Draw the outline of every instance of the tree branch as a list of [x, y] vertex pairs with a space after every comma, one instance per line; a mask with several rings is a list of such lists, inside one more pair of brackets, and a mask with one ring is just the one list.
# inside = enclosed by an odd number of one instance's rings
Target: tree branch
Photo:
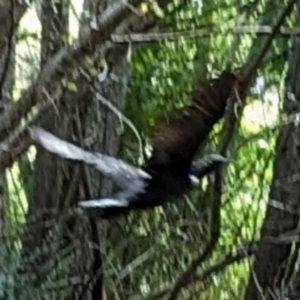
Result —
[[[65, 73], [70, 74], [75, 67], [72, 62], [85, 58], [85, 55], [92, 54], [94, 47], [104, 42], [106, 43], [102, 46], [104, 56], [108, 54], [113, 57], [125, 50], [122, 45], [109, 42], [108, 38], [114, 30], [119, 33], [125, 32], [128, 27], [133, 27], [133, 30], [138, 30], [143, 31], [155, 26], [155, 18], [152, 16], [143, 18], [143, 22], [140, 22], [140, 17], [132, 13], [125, 2], [120, 3], [116, 3], [113, 7], [108, 9], [102, 16], [100, 29], [92, 32], [82, 41], [78, 44], [71, 47], [66, 47], [62, 49], [47, 62], [42, 70], [37, 80], [25, 91], [17, 102], [8, 104], [5, 110], [0, 116], [0, 141], [4, 141], [4, 148], [10, 151], [10, 155], [7, 151], [0, 153], [0, 170], [7, 168], [28, 148], [29, 143], [22, 143], [23, 134], [17, 134], [21, 128], [16, 128], [22, 118], [26, 117], [33, 107], [37, 104], [39, 105], [36, 114], [36, 119], [40, 118], [42, 114], [51, 109], [61, 101], [77, 105], [81, 99], [86, 99], [85, 95], [89, 92], [89, 88], [88, 84], [82, 85], [76, 95], [69, 95], [67, 99], [57, 99], [51, 95], [52, 102], [43, 100], [44, 96], [41, 92], [46, 84], [52, 80], [61, 81]], [[159, 4], [163, 9], [170, 0], [159, 0]], [[141, 1], [130, 1], [131, 5]], [[18, 148], [18, 141], [21, 143]], [[18, 149], [18, 151], [13, 151], [13, 149]], [[10, 138], [11, 134], [15, 137]], [[117, 26], [118, 22], [121, 25]], [[15, 142], [11, 143], [12, 139]]]
[[9, 8], [10, 14], [9, 13], [10, 19], [10, 23], [8, 27], [7, 44], [7, 46], [2, 50], [6, 49], [5, 50], [3, 55], [7, 54], [4, 60], [3, 67], [0, 79], [0, 100], [4, 101], [3, 100], [4, 85], [8, 72], [10, 62], [11, 58], [11, 53], [13, 44], [14, 30], [14, 0], [10, 0], [10, 10]]
[[214, 274], [218, 273], [222, 271], [227, 267], [244, 259], [255, 254], [255, 252], [257, 249], [257, 245], [258, 244], [254, 243], [242, 247], [237, 250], [238, 251], [232, 252], [231, 252], [225, 255], [224, 259], [213, 265], [198, 275], [197, 274], [196, 278], [194, 282], [191, 283], [195, 283], [195, 281], [199, 282], [204, 282], [209, 279], [210, 276]]
[[[33, 116], [31, 116], [27, 122], [18, 126], [10, 132], [6, 139], [1, 142], [0, 147], [0, 172], [11, 166], [28, 148], [30, 145], [30, 140], [27, 131], [27, 127], [34, 124], [55, 107], [58, 100], [61, 96], [62, 91], [59, 88], [56, 92], [56, 95], [52, 96], [52, 99], [46, 102], [40, 103], [35, 107], [35, 111]], [[70, 97], [64, 98], [62, 102], [70, 103], [74, 103], [74, 105], [80, 105], [80, 101], [84, 101], [90, 97], [86, 96], [89, 91], [87, 86], [84, 85], [83, 89], [79, 91], [76, 95], [70, 95]]]
[[38, 78], [22, 95], [17, 103], [9, 105], [0, 116], [0, 140], [5, 139], [9, 132], [15, 128], [21, 119], [27, 115], [33, 106], [42, 101], [42, 96], [40, 92], [45, 85], [55, 79], [58, 83], [62, 79], [65, 74], [72, 74], [73, 69], [77, 64], [74, 63], [82, 60], [85, 55], [93, 53], [95, 47], [102, 44], [107, 40], [118, 25], [127, 17], [132, 14], [130, 6], [139, 4], [142, 0], [128, 0], [126, 1], [118, 1], [107, 9], [102, 15], [99, 22], [99, 28], [96, 30], [91, 30], [90, 34], [88, 34], [78, 43], [70, 47], [66, 47], [61, 50], [45, 64], [44, 68], [42, 69]]
[[182, 288], [188, 285], [193, 279], [194, 275], [201, 263], [203, 263], [211, 252], [212, 251], [215, 244], [213, 240], [211, 240], [206, 246], [206, 248], [193, 260], [192, 261], [189, 267], [179, 276], [174, 285], [168, 298], [168, 300], [176, 300]]
[[272, 43], [276, 36], [280, 31], [280, 29], [283, 23], [287, 17], [291, 12], [297, 0], [290, 0], [285, 7], [281, 12], [273, 27], [273, 29], [270, 33], [270, 34], [262, 45], [260, 51], [259, 49], [258, 54], [250, 63], [245, 70], [244, 83], [248, 85], [249, 86], [253, 79], [254, 75], [261, 64]]
[[[174, 40], [182, 38], [193, 38], [209, 36], [213, 34], [220, 34], [224, 35], [231, 34], [235, 34], [239, 35], [243, 34], [268, 35], [273, 33], [273, 27], [268, 25], [262, 25], [260, 26], [240, 26], [221, 32], [219, 28], [205, 28], [185, 31], [173, 32], [165, 32], [141, 33], [119, 34], [112, 34], [111, 38], [114, 43], [139, 43], [156, 42], [164, 40]], [[280, 27], [279, 33], [283, 36], [289, 37], [293, 35], [300, 35], [300, 28], [296, 28], [292, 29]]]
[[274, 39], [276, 35], [279, 31], [284, 21], [291, 11], [293, 7], [297, 0], [290, 0], [281, 12], [273, 27], [273, 30], [262, 45], [255, 58], [243, 67], [243, 77], [241, 81], [241, 85], [239, 89], [240, 94], [234, 96], [232, 100], [236, 100], [239, 95], [240, 104], [237, 109], [236, 114], [234, 108], [236, 101], [230, 101], [229, 110], [228, 108], [229, 113], [225, 117], [224, 127], [222, 137], [220, 144], [220, 153], [225, 154], [230, 144], [236, 128], [237, 124], [237, 119], [236, 115], [241, 115], [244, 107], [246, 103], [245, 102], [247, 92], [254, 78], [256, 73], [262, 62]]
[[[203, 282], [207, 281], [213, 274], [219, 273], [229, 266], [253, 255], [257, 248], [257, 243], [251, 243], [241, 247], [235, 251], [230, 252], [224, 255], [224, 259], [221, 260], [207, 269], [192, 278], [187, 278], [187, 280], [182, 282], [182, 288], [186, 287], [192, 284]], [[176, 284], [173, 284], [161, 290], [156, 292], [149, 296], [144, 297], [136, 296], [129, 300], [154, 300], [159, 299], [165, 296], [170, 293], [172, 293]], [[183, 280], [179, 278], [186, 277], [186, 273], [191, 267], [191, 265], [195, 262], [191, 262], [193, 263], [181, 274], [176, 282]]]

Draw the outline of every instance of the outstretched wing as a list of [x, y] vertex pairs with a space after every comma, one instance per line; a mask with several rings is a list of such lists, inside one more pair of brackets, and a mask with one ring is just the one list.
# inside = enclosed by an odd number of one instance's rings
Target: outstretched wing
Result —
[[166, 167], [170, 166], [175, 171], [188, 172], [194, 157], [198, 148], [206, 139], [214, 124], [218, 122], [223, 116], [226, 106], [227, 101], [238, 78], [232, 73], [225, 70], [218, 78], [202, 83], [198, 83], [194, 89], [191, 96], [192, 100], [191, 104], [185, 107], [170, 117], [168, 122], [157, 128], [153, 141], [153, 150], [152, 155], [147, 164], [147, 168], [152, 168]]
[[66, 141], [61, 139], [41, 128], [36, 126], [28, 128], [32, 139], [48, 151], [63, 158], [82, 162], [91, 166], [116, 183], [120, 188], [132, 191], [139, 191], [143, 189], [145, 185], [145, 179], [149, 179], [150, 177], [147, 173], [142, 170], [130, 165], [122, 160], [118, 159], [98, 153], [87, 151]]

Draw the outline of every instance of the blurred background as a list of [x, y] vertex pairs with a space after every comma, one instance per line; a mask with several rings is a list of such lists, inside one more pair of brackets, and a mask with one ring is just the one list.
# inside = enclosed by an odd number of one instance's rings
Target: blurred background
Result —
[[[243, 1], [231, 0], [185, 0], [129, 1], [128, 5], [116, 0], [43, 0], [29, 1], [1, 0], [0, 5], [0, 227], [0, 299], [134, 299], [300, 299], [299, 253], [300, 153], [299, 111], [300, 91], [300, 1], [264, 0]], [[216, 77], [228, 67], [240, 74], [241, 83], [229, 103], [224, 120], [217, 124], [197, 158], [212, 152], [223, 152], [234, 159], [220, 174], [203, 179], [199, 187], [188, 196], [172, 205], [144, 212], [137, 212], [109, 222], [74, 213], [73, 207], [81, 200], [109, 195], [114, 188], [109, 181], [85, 166], [60, 159], [32, 145], [26, 129], [28, 125], [36, 124], [64, 138], [90, 149], [121, 158], [135, 165], [141, 165], [151, 153], [151, 136], [159, 122], [167, 119], [169, 113], [189, 103], [191, 91], [197, 81]]]

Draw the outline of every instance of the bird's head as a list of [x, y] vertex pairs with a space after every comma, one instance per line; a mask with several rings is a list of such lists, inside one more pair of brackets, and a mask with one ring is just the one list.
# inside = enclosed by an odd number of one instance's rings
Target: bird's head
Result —
[[209, 154], [201, 160], [192, 164], [189, 175], [192, 183], [193, 185], [197, 185], [202, 177], [206, 176], [222, 167], [223, 165], [232, 161], [232, 159], [228, 158], [225, 157], [219, 154]]

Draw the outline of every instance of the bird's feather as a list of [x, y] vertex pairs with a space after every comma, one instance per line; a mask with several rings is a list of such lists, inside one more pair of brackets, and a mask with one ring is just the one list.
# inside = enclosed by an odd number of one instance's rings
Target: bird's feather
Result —
[[73, 144], [59, 138], [47, 131], [39, 127], [31, 126], [29, 131], [31, 138], [51, 153], [58, 155], [63, 158], [83, 162], [93, 167], [107, 177], [114, 181], [121, 189], [140, 190], [144, 187], [144, 180], [151, 178], [148, 174], [142, 170], [131, 165], [122, 160], [95, 152], [87, 151]]
[[91, 207], [98, 208], [102, 208], [107, 209], [105, 208], [122, 207], [127, 207], [129, 204], [129, 202], [125, 200], [122, 200], [110, 198], [102, 198], [104, 199], [99, 199], [87, 200], [79, 202], [79, 206], [84, 208]]
[[93, 167], [114, 182], [121, 188], [121, 192], [104, 199], [93, 199], [80, 202], [79, 206], [89, 211], [99, 210], [102, 217], [107, 218], [125, 213], [132, 209], [141, 209], [152, 208], [174, 200], [184, 195], [190, 188], [190, 175], [199, 175], [204, 176], [215, 169], [215, 162], [219, 163], [220, 157], [192, 166], [192, 161], [199, 147], [207, 138], [215, 123], [219, 122], [225, 111], [226, 103], [232, 91], [236, 81], [236, 75], [225, 71], [219, 78], [196, 85], [192, 95], [191, 104], [173, 114], [168, 122], [157, 128], [153, 143], [153, 153], [142, 170], [131, 165], [122, 160], [94, 152], [90, 152], [59, 138], [39, 127], [30, 127], [29, 131], [32, 139], [49, 151], [63, 158], [82, 162]]

